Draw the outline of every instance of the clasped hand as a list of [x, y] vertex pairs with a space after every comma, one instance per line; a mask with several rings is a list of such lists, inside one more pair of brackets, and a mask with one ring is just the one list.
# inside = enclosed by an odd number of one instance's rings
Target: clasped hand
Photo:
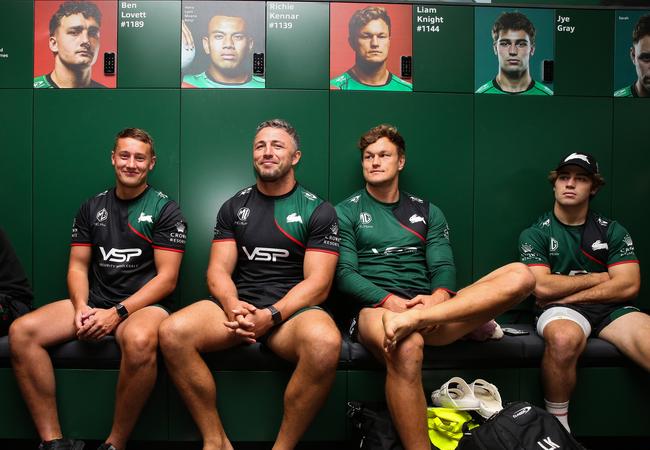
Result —
[[232, 320], [224, 322], [224, 325], [236, 336], [243, 342], [250, 344], [255, 343], [258, 338], [266, 333], [273, 325], [270, 311], [265, 308], [259, 309], [248, 303], [241, 301], [231, 311]]

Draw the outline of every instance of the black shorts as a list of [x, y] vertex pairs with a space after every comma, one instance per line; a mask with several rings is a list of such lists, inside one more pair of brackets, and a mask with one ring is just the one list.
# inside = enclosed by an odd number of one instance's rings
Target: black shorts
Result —
[[540, 317], [545, 312], [558, 307], [563, 307], [568, 308], [578, 313], [585, 318], [591, 327], [590, 337], [597, 337], [603, 329], [615, 320], [628, 313], [641, 311], [629, 302], [623, 303], [587, 303], [565, 304], [552, 304], [545, 307], [537, 312], [535, 321], [536, 325]]

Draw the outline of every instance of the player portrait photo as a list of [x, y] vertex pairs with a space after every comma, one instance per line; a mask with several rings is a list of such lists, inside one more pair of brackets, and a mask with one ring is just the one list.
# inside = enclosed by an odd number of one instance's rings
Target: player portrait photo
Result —
[[412, 43], [412, 9], [411, 5], [343, 3], [331, 3], [330, 8], [330, 90], [413, 91], [411, 67]]
[[184, 88], [265, 88], [264, 69], [265, 37], [265, 2], [227, 1], [183, 1], [181, 31], [181, 68], [182, 72], [181, 85]]
[[36, 0], [34, 4], [34, 88], [116, 88], [116, 73], [114, 59], [112, 68], [104, 68], [104, 54], [117, 58], [117, 2], [113, 0], [81, 1], [54, 1]]
[[475, 8], [475, 50], [475, 73], [476, 93], [485, 94], [534, 95], [549, 96], [553, 95], [552, 84], [553, 77], [554, 35], [553, 31], [554, 15], [552, 10], [510, 10], [504, 11], [491, 8]]
[[616, 89], [613, 97], [650, 97], [650, 11], [636, 11], [616, 11], [616, 25], [615, 58], [614, 64], [615, 70], [614, 76]]

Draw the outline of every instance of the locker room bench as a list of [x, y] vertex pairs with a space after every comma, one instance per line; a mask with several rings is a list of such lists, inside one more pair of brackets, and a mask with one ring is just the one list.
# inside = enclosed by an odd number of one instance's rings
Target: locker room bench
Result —
[[[650, 397], [650, 386], [647, 374], [623, 357], [613, 346], [599, 339], [591, 339], [580, 362], [579, 384], [571, 405], [572, 426], [575, 433], [583, 436], [648, 435], [650, 417], [643, 412]], [[277, 431], [281, 416], [282, 395], [292, 367], [259, 344], [204, 355], [217, 380], [219, 407], [226, 430], [233, 441], [272, 441]], [[514, 325], [531, 332], [528, 336], [506, 337], [499, 341], [483, 342], [458, 342], [442, 348], [426, 347], [423, 368], [424, 389], [429, 393], [452, 376], [460, 376], [469, 381], [481, 377], [497, 385], [505, 401], [523, 399], [540, 404], [539, 364], [543, 351], [543, 341], [535, 335], [531, 325]], [[60, 419], [66, 435], [89, 439], [103, 439], [111, 425], [114, 392], [119, 365], [120, 352], [112, 337], [97, 343], [73, 341], [50, 350], [56, 371]], [[351, 435], [345, 416], [347, 400], [383, 400], [384, 370], [362, 346], [345, 338], [335, 384], [327, 402], [304, 439], [317, 441], [344, 441]], [[157, 384], [132, 438], [145, 440], [194, 441], [200, 438], [161, 362]], [[3, 406], [0, 410], [0, 439], [35, 438], [35, 432], [14, 380], [10, 365], [7, 337], [0, 339], [0, 378]], [[604, 405], [615, 406], [617, 411], [626, 411], [617, 418], [606, 415]]]

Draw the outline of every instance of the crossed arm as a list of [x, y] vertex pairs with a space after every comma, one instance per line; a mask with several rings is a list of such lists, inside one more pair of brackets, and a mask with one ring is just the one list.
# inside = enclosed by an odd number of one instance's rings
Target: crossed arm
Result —
[[534, 293], [540, 306], [548, 304], [590, 303], [597, 302], [622, 302], [634, 299], [638, 294], [640, 287], [640, 271], [638, 263], [630, 262], [609, 267], [607, 272], [571, 276], [552, 274], [548, 266], [533, 266], [529, 267], [536, 279], [536, 287]]
[[[75, 308], [75, 323], [78, 339], [98, 339], [114, 331], [121, 321], [115, 308], [102, 309], [98, 308], [93, 309], [88, 305], [89, 289], [88, 272], [91, 262], [92, 248], [85, 246], [73, 246], [71, 250], [67, 279], [70, 298]], [[131, 314], [144, 307], [160, 301], [172, 293], [176, 286], [183, 253], [164, 250], [154, 249], [154, 258], [157, 274], [136, 292], [121, 302]]]
[[[245, 342], [254, 343], [256, 338], [266, 333], [273, 325], [270, 311], [265, 308], [259, 309], [239, 298], [232, 276], [237, 263], [237, 249], [235, 241], [220, 241], [213, 242], [207, 276], [210, 293], [220, 301], [229, 320], [225, 325]], [[303, 280], [288, 291], [286, 295], [276, 302], [273, 306], [280, 312], [283, 319], [288, 318], [301, 308], [318, 305], [325, 300], [331, 287], [338, 256], [333, 254], [315, 251], [306, 251], [303, 266]]]

